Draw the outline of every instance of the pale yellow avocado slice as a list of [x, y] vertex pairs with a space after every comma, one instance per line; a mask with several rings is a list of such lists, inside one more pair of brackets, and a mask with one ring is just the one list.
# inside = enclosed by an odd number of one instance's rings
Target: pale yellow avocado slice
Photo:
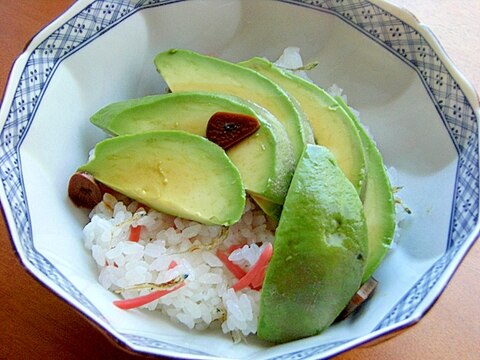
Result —
[[227, 150], [227, 154], [239, 171], [247, 191], [268, 203], [283, 204], [294, 171], [295, 163], [290, 142], [284, 128], [272, 114], [255, 104], [234, 96], [217, 93], [205, 92], [180, 92], [150, 96], [113, 103], [97, 111], [90, 119], [92, 123], [113, 135], [119, 135], [137, 133], [158, 130], [182, 130], [205, 137], [207, 124], [211, 116], [217, 112], [227, 112], [245, 114], [256, 118], [260, 124], [259, 131]]
[[238, 170], [219, 146], [200, 136], [180, 131], [158, 131], [119, 136], [100, 141], [95, 148], [93, 158], [86, 164], [80, 167], [77, 171], [89, 173], [97, 180], [113, 189], [158, 211], [210, 225], [231, 225], [239, 221], [243, 213], [246, 199], [245, 192]]
[[396, 223], [396, 213], [394, 196], [388, 175], [385, 168], [382, 156], [376, 145], [367, 133], [356, 117], [341, 97], [336, 97], [339, 104], [345, 109], [356, 125], [357, 127], [366, 151], [368, 162], [368, 172], [366, 182], [365, 195], [363, 204], [365, 213], [368, 230], [368, 239], [369, 241], [367, 261], [363, 277], [363, 282], [368, 280], [381, 263], [389, 249], [395, 233]]
[[326, 147], [333, 153], [340, 167], [363, 198], [366, 170], [366, 162], [362, 143], [356, 127], [348, 115], [332, 96], [316, 85], [287, 71], [280, 69], [264, 58], [256, 57], [238, 64], [242, 66], [255, 70], [276, 83], [296, 100], [305, 114], [311, 126], [316, 143]]
[[171, 49], [156, 56], [154, 62], [158, 71], [162, 76], [172, 92], [191, 91], [204, 91], [217, 92], [236, 96], [253, 102], [269, 111], [278, 119], [285, 128], [291, 142], [296, 162], [300, 156], [306, 144], [313, 142], [312, 130], [301, 112], [290, 99], [288, 94], [267, 78], [254, 71], [230, 62], [217, 58], [203, 55], [192, 51], [180, 49]]

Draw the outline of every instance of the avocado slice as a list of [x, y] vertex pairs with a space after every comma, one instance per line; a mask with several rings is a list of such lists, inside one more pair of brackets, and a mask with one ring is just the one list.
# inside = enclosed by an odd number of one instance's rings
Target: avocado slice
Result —
[[281, 70], [265, 58], [255, 57], [246, 61], [240, 62], [239, 65], [255, 70], [268, 78], [280, 86], [296, 100], [305, 114], [311, 126], [316, 143], [326, 147], [333, 153], [340, 167], [355, 187], [362, 198], [363, 196], [366, 172], [366, 162], [361, 139], [356, 127], [348, 115], [332, 96], [316, 85], [290, 72]]
[[382, 156], [376, 145], [367, 133], [356, 117], [342, 98], [338, 96], [336, 99], [349, 115], [358, 129], [360, 135], [367, 155], [368, 163], [367, 162], [368, 171], [366, 182], [364, 201], [364, 208], [368, 230], [369, 248], [365, 270], [363, 277], [363, 283], [371, 277], [382, 261], [389, 249], [395, 233], [396, 223], [396, 213], [394, 197], [390, 180], [386, 172]]
[[110, 138], [99, 142], [95, 148], [93, 158], [86, 164], [80, 167], [78, 171], [89, 173], [97, 180], [115, 190], [156, 210], [172, 215], [196, 221], [209, 225], [231, 225], [237, 222], [242, 215], [246, 200], [245, 191], [238, 171], [220, 147], [200, 136], [180, 131], [156, 131]]
[[230, 62], [183, 49], [172, 49], [156, 55], [154, 62], [157, 70], [162, 76], [172, 92], [193, 91], [204, 91], [217, 92], [236, 96], [251, 101], [264, 108], [274, 115], [285, 128], [291, 142], [296, 163], [307, 143], [313, 143], [313, 136], [310, 126], [297, 106], [292, 102], [287, 93], [267, 78], [254, 71]]
[[255, 202], [269, 218], [273, 220], [274, 222], [278, 224], [283, 206], [280, 204], [275, 203], [269, 200], [263, 198], [254, 194], [250, 196], [252, 197], [252, 198]]
[[368, 250], [367, 231], [362, 203], [355, 189], [338, 166], [334, 157], [327, 148], [316, 145], [308, 145], [297, 165], [276, 232], [273, 255], [267, 268], [261, 294], [259, 320], [257, 333], [260, 338], [277, 343], [281, 343], [317, 334], [329, 326], [348, 303], [360, 286]]
[[202, 92], [181, 92], [150, 96], [113, 103], [101, 109], [90, 118], [91, 122], [111, 134], [116, 135], [128, 134], [158, 130], [182, 130], [205, 137], [207, 124], [211, 116], [217, 112], [223, 111], [254, 116], [260, 123], [259, 131], [227, 150], [227, 154], [239, 171], [247, 191], [276, 204], [283, 204], [294, 171], [295, 163], [290, 142], [284, 128], [273, 115], [256, 105], [237, 97], [218, 93]]

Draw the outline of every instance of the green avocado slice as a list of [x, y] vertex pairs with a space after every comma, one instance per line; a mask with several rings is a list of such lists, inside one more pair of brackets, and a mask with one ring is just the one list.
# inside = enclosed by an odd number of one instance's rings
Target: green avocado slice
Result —
[[91, 117], [91, 122], [111, 134], [116, 135], [128, 134], [158, 130], [182, 130], [205, 137], [207, 124], [211, 116], [217, 112], [225, 112], [238, 113], [252, 116], [260, 122], [260, 128], [256, 133], [227, 150], [227, 155], [239, 170], [246, 189], [252, 195], [256, 195], [275, 204], [283, 204], [294, 171], [295, 163], [290, 142], [284, 128], [272, 114], [255, 104], [234, 96], [217, 93], [205, 92], [180, 92], [150, 96], [113, 103], [101, 109]]
[[313, 137], [311, 128], [301, 112], [290, 99], [288, 94], [271, 81], [257, 72], [221, 59], [203, 55], [192, 51], [181, 49], [172, 49], [155, 56], [154, 64], [172, 92], [193, 91], [204, 91], [217, 92], [236, 96], [250, 101], [264, 108], [274, 115], [285, 128], [291, 142], [296, 163], [307, 143], [313, 143]]
[[376, 145], [359, 122], [356, 117], [341, 97], [336, 97], [336, 99], [349, 115], [358, 129], [367, 154], [368, 164], [367, 162], [368, 171], [366, 182], [364, 201], [364, 208], [368, 229], [369, 249], [365, 271], [363, 277], [363, 282], [368, 280], [381, 263], [389, 249], [395, 233], [396, 223], [396, 213], [394, 197], [390, 180], [386, 172], [382, 156]]
[[255, 202], [263, 211], [266, 215], [276, 223], [278, 224], [279, 219], [280, 219], [282, 208], [283, 206], [280, 204], [274, 203], [269, 200], [263, 198], [254, 194], [253, 193], [252, 198]]
[[353, 122], [348, 115], [332, 96], [318, 86], [296, 75], [278, 68], [267, 59], [256, 57], [239, 63], [239, 65], [255, 70], [268, 78], [277, 84], [293, 97], [298, 103], [301, 109], [305, 114], [311, 126], [316, 143], [326, 147], [332, 152], [341, 168], [363, 198], [366, 173], [366, 163], [363, 146], [357, 129]]
[[95, 148], [93, 158], [87, 163], [79, 168], [78, 171], [89, 173], [97, 180], [115, 190], [156, 210], [172, 215], [200, 222], [204, 224], [229, 226], [237, 222], [242, 215], [246, 200], [245, 191], [238, 171], [224, 152], [222, 148], [200, 136], [180, 131], [156, 131], [110, 138], [99, 142]]
[[257, 333], [260, 338], [276, 343], [281, 343], [318, 334], [328, 327], [345, 307], [360, 286], [368, 249], [367, 232], [362, 203], [355, 189], [338, 166], [334, 157], [327, 148], [316, 145], [308, 145], [299, 161], [287, 196], [276, 232], [273, 255], [267, 268], [261, 295], [259, 320]]

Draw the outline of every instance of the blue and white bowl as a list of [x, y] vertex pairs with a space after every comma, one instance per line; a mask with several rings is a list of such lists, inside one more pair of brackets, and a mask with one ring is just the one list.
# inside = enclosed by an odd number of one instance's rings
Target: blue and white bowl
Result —
[[[479, 232], [479, 159], [478, 136], [479, 102], [473, 89], [455, 68], [429, 30], [408, 13], [381, 0], [279, 0], [275, 1], [203, 0], [80, 0], [36, 36], [14, 66], [0, 112], [0, 153], [1, 199], [13, 243], [24, 266], [37, 278], [66, 301], [105, 330], [120, 343], [136, 351], [184, 358], [301, 359], [329, 357], [418, 321], [440, 294]], [[191, 332], [171, 323], [159, 314], [122, 311], [111, 305], [115, 295], [102, 288], [97, 281], [96, 269], [81, 240], [81, 231], [87, 220], [86, 212], [73, 207], [66, 194], [68, 179], [103, 134], [88, 122], [88, 117], [106, 103], [165, 91], [165, 86], [153, 65], [154, 54], [172, 47], [187, 48], [233, 60], [242, 60], [256, 55], [276, 59], [287, 46], [298, 46], [306, 61], [319, 61], [320, 65], [309, 74], [323, 88], [335, 84], [343, 89], [376, 140], [387, 165], [396, 168], [402, 199], [414, 212], [403, 223], [398, 242], [374, 276], [380, 281], [376, 294], [359, 313], [333, 326], [320, 335], [278, 346], [271, 346], [251, 338], [248, 343], [234, 344], [228, 337], [216, 332]]]

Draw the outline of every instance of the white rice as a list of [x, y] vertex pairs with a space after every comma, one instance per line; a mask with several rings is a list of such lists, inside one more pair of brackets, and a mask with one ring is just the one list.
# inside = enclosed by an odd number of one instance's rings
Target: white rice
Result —
[[283, 69], [290, 71], [296, 75], [303, 78], [308, 81], [313, 82], [305, 70], [303, 70], [304, 63], [300, 53], [300, 49], [297, 47], [288, 47], [284, 49], [282, 55], [273, 63], [277, 66]]
[[[222, 226], [207, 226], [191, 221], [163, 214], [153, 210], [146, 211], [135, 202], [127, 206], [110, 195], [105, 193], [103, 200], [90, 213], [90, 222], [85, 226], [83, 234], [85, 246], [90, 250], [99, 270], [99, 281], [103, 287], [112, 291], [129, 288], [134, 285], [149, 283], [164, 283], [186, 273], [185, 286], [142, 307], [147, 309], [160, 311], [173, 320], [190, 328], [200, 330], [210, 327], [220, 327], [224, 333], [232, 333], [237, 341], [243, 336], [256, 333], [258, 319], [260, 292], [249, 288], [234, 292], [232, 286], [237, 280], [225, 267], [216, 254], [217, 248], [224, 252], [232, 245], [243, 246], [229, 254], [229, 259], [247, 271], [257, 260], [266, 243], [274, 241], [274, 234], [264, 215], [249, 198], [242, 219], [236, 224], [229, 228], [227, 237], [217, 247], [216, 241], [222, 234]], [[150, 289], [121, 291], [121, 295], [127, 299], [150, 293]], [[129, 241], [130, 227], [142, 225], [139, 242]], [[173, 259], [178, 265], [170, 270], [168, 268]]]

